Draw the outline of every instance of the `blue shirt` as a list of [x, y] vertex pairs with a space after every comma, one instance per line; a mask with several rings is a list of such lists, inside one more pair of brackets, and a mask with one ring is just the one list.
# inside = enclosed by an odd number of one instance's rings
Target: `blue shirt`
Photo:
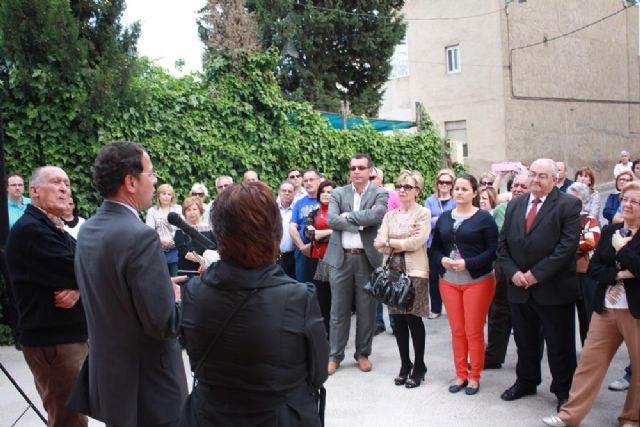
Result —
[[457, 206], [453, 198], [447, 200], [443, 202], [434, 194], [425, 200], [424, 207], [430, 210], [431, 214], [431, 228], [430, 233], [427, 244], [427, 248], [431, 248], [433, 238], [436, 224], [438, 218], [445, 212], [453, 209]]
[[297, 224], [299, 233], [302, 240], [305, 244], [310, 242], [304, 236], [304, 227], [306, 223], [306, 219], [311, 211], [319, 206], [319, 203], [317, 199], [312, 199], [307, 195], [301, 199], [296, 202], [294, 206], [290, 222]]
[[15, 223], [24, 213], [28, 204], [32, 203], [31, 202], [30, 198], [22, 197], [22, 205], [17, 204], [8, 196], [8, 206], [9, 226], [10, 230]]
[[280, 252], [283, 253], [292, 252], [295, 248], [288, 226], [291, 221], [291, 218], [293, 210], [293, 204], [286, 208], [282, 206], [280, 202], [278, 202], [279, 210], [280, 210], [283, 230], [282, 238], [280, 244]]

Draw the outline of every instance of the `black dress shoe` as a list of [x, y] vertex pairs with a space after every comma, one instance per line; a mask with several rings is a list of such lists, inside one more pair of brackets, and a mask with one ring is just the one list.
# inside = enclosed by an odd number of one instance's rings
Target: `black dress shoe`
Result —
[[536, 387], [526, 386], [516, 381], [513, 385], [502, 393], [501, 399], [505, 401], [511, 401], [516, 400], [524, 396], [536, 394]]
[[562, 396], [562, 395], [557, 397], [557, 412], [559, 412], [562, 405], [563, 405], [568, 402], [568, 397], [566, 396]]
[[386, 327], [383, 325], [377, 325], [374, 331], [374, 336], [376, 336], [386, 331]]

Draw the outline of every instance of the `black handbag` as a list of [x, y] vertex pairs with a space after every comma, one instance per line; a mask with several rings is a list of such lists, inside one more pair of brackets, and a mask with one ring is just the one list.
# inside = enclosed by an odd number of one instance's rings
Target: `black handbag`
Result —
[[364, 285], [364, 290], [383, 303], [395, 308], [406, 310], [413, 302], [415, 295], [415, 289], [410, 278], [406, 273], [405, 256], [403, 252], [401, 256], [402, 271], [389, 268], [390, 262], [393, 256], [393, 251], [389, 256], [384, 266], [379, 267], [374, 270], [370, 276], [369, 281]]

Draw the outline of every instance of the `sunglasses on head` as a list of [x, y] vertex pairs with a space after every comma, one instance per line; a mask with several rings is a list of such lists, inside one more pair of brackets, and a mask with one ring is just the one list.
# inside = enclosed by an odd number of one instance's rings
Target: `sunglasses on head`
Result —
[[451, 181], [438, 180], [437, 183], [437, 184], [442, 185], [452, 185], [453, 182]]
[[406, 191], [410, 191], [415, 188], [418, 188], [409, 184], [395, 184], [395, 189], [398, 190], [403, 189]]
[[351, 166], [350, 169], [352, 171], [357, 171], [355, 170], [363, 171], [369, 169], [369, 167], [367, 166]]

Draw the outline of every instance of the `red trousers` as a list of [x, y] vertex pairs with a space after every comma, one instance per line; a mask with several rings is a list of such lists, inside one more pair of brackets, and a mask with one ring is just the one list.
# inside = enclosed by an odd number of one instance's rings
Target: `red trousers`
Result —
[[[495, 276], [461, 285], [451, 283], [441, 278], [439, 283], [440, 291], [446, 310], [452, 333], [452, 343], [455, 369], [457, 378], [464, 380], [468, 378], [479, 382], [481, 372], [484, 367], [484, 348], [485, 344], [484, 331], [484, 323], [495, 292], [496, 282]], [[468, 362], [471, 366], [471, 371], [468, 370]]]

